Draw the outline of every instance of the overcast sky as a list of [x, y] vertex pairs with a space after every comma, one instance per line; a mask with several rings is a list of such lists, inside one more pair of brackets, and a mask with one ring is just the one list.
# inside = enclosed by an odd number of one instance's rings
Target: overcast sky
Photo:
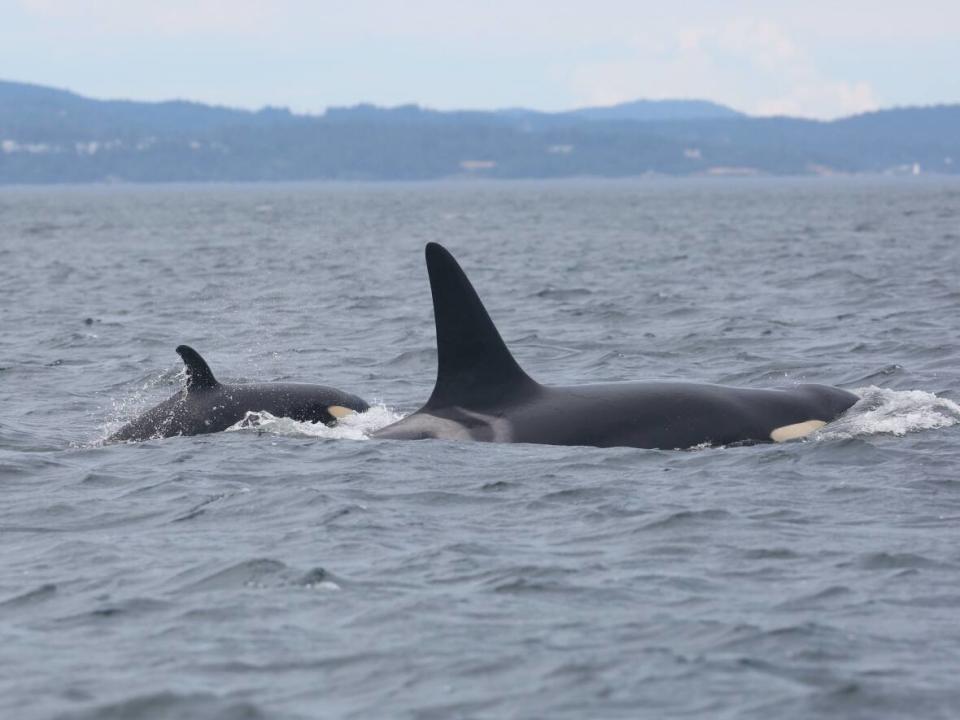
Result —
[[377, 0], [0, 0], [0, 78], [63, 87], [94, 97], [154, 100], [180, 98], [251, 108], [274, 104], [305, 113], [366, 101], [387, 106], [411, 102], [442, 109], [524, 107], [553, 110], [647, 98], [693, 98], [713, 100], [750, 113], [830, 118], [882, 107], [960, 102], [960, 0], [807, 0], [789, 3], [753, 0], [586, 0], [413, 0], [389, 2]]

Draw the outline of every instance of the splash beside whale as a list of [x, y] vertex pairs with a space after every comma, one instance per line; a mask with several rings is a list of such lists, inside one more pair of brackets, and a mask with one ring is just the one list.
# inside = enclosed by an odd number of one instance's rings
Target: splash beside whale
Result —
[[225, 430], [244, 418], [248, 412], [266, 411], [277, 417], [288, 417], [301, 422], [319, 422], [329, 425], [354, 412], [365, 412], [370, 406], [361, 398], [330, 387], [309, 384], [277, 383], [224, 384], [217, 381], [205, 360], [191, 347], [182, 344], [176, 350], [186, 365], [187, 379], [185, 388], [128, 423], [107, 438], [105, 442], [118, 442], [210, 433]]
[[806, 384], [776, 389], [748, 389], [714, 385], [674, 382], [619, 383], [563, 387], [542, 386], [523, 371], [506, 346], [471, 283], [451, 254], [437, 243], [426, 245], [426, 260], [432, 293], [437, 336], [438, 372], [433, 394], [422, 408], [398, 422], [374, 432], [371, 437], [389, 439], [439, 439], [609, 447], [619, 446], [667, 449], [792, 440], [807, 436], [840, 416], [860, 399], [855, 394], [830, 386]]

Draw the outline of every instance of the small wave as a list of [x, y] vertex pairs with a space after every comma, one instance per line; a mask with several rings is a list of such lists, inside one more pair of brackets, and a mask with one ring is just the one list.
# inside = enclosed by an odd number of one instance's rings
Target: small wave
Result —
[[316, 567], [304, 572], [298, 571], [277, 560], [266, 558], [256, 558], [237, 563], [182, 586], [179, 592], [189, 592], [230, 590], [242, 588], [262, 589], [280, 587], [298, 587], [307, 589], [340, 590], [341, 585], [337, 578], [321, 567]]
[[548, 287], [533, 294], [536, 297], [548, 299], [562, 300], [575, 299], [592, 294], [591, 290], [584, 288], [558, 288]]
[[435, 362], [436, 354], [436, 350], [432, 348], [423, 348], [419, 349], [402, 352], [387, 362], [387, 366], [391, 368], [398, 368], [419, 367], [421, 364]]
[[669, 513], [638, 528], [642, 531], [657, 529], [690, 528], [702, 527], [707, 522], [718, 520], [725, 520], [732, 517], [730, 513], [721, 509], [708, 509], [704, 510], [691, 510]]
[[302, 437], [357, 440], [365, 440], [372, 432], [402, 419], [403, 415], [383, 405], [375, 405], [363, 413], [355, 413], [342, 418], [333, 426], [327, 426], [322, 423], [302, 422], [287, 418], [277, 417], [265, 411], [247, 412], [244, 418], [229, 428], [226, 432], [251, 431], [293, 437]]
[[133, 390], [118, 398], [111, 399], [107, 416], [100, 427], [98, 436], [88, 443], [77, 445], [81, 448], [102, 446], [105, 440], [125, 425], [157, 403], [161, 402], [168, 396], [158, 394], [161, 389], [169, 387], [179, 388], [185, 386], [187, 375], [185, 366], [180, 366], [175, 369], [168, 369], [146, 375]]
[[160, 718], [194, 718], [201, 717], [216, 720], [231, 718], [243, 718], [247, 720], [255, 720], [271, 717], [257, 706], [246, 700], [235, 700], [228, 697], [220, 697], [207, 693], [180, 694], [172, 691], [165, 691], [156, 693], [137, 695], [115, 702], [94, 706], [78, 711], [72, 711], [58, 716], [58, 720], [156, 720]]
[[842, 602], [851, 596], [852, 592], [849, 587], [841, 585], [833, 585], [812, 593], [791, 598], [776, 605], [777, 609], [784, 610], [816, 610], [822, 608], [824, 604], [837, 600]]
[[862, 569], [873, 570], [880, 570], [926, 568], [943, 568], [942, 564], [921, 555], [910, 553], [898, 553], [876, 552], [860, 555], [855, 561], [841, 564], [837, 567], [847, 567], [851, 565]]
[[48, 583], [6, 600], [0, 601], [0, 610], [7, 610], [27, 606], [31, 606], [35, 603], [53, 596], [57, 591], [57, 585], [52, 583]]
[[880, 434], [905, 435], [912, 432], [949, 427], [960, 423], [960, 405], [948, 399], [920, 390], [898, 391], [871, 386], [854, 391], [862, 398], [843, 417], [831, 424], [817, 435], [821, 439], [847, 439]]

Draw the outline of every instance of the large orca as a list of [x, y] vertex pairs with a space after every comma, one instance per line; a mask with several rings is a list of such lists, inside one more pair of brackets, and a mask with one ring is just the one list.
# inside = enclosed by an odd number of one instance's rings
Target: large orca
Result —
[[217, 381], [204, 359], [192, 348], [182, 345], [175, 349], [185, 363], [187, 376], [185, 388], [163, 402], [144, 413], [107, 438], [107, 442], [137, 440], [209, 433], [225, 430], [245, 417], [247, 412], [265, 411], [275, 416], [328, 424], [354, 412], [363, 412], [370, 408], [363, 399], [336, 389], [318, 385], [283, 383], [249, 384], [222, 384]]
[[440, 439], [610, 447], [617, 446], [670, 449], [790, 440], [804, 437], [840, 416], [860, 398], [841, 389], [808, 383], [781, 389], [744, 389], [715, 385], [674, 382], [617, 383], [566, 387], [542, 386], [526, 374], [511, 355], [469, 280], [451, 254], [437, 243], [426, 245], [426, 260], [432, 293], [437, 336], [438, 370], [434, 391], [422, 409], [374, 433], [373, 437], [391, 439]]

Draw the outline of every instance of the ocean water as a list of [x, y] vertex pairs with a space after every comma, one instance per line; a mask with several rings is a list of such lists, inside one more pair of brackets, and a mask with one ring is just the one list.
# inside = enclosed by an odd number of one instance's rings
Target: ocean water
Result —
[[[960, 181], [913, 179], [571, 181], [552, 183], [4, 188], [0, 195], [0, 717], [21, 718], [956, 718], [960, 709]], [[521, 364], [540, 382], [564, 384], [643, 379], [675, 379], [763, 387], [820, 381], [854, 390], [864, 398], [847, 416], [806, 441], [778, 445], [674, 451], [368, 440], [365, 434], [419, 407], [433, 387], [436, 355], [423, 245], [441, 241], [457, 255]], [[222, 434], [104, 446], [109, 431], [179, 389], [184, 375], [174, 348], [182, 342], [196, 346], [222, 381], [316, 381], [360, 394], [376, 407], [333, 429], [262, 416]]]

